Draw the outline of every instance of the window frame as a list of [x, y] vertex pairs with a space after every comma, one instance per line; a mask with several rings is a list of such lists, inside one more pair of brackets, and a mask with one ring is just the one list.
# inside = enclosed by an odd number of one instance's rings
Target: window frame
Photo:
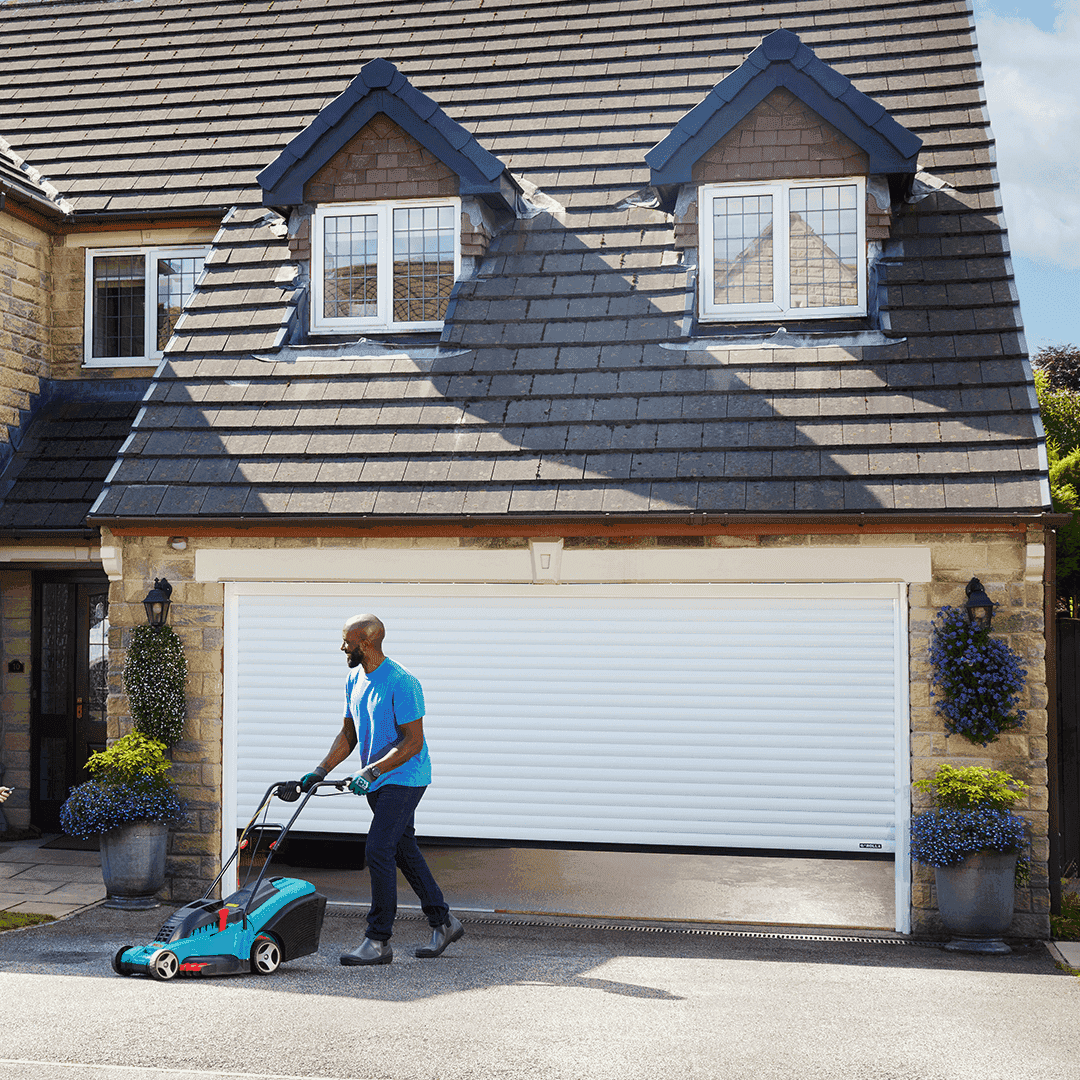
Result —
[[[143, 246], [92, 248], [85, 248], [84, 281], [84, 343], [83, 366], [89, 368], [145, 367], [159, 363], [164, 352], [156, 348], [157, 330], [157, 263], [160, 259], [177, 258], [202, 258], [205, 268], [205, 260], [211, 250], [209, 245], [165, 244], [157, 246]], [[153, 346], [137, 356], [98, 356], [94, 354], [94, 263], [96, 259], [116, 256], [142, 256], [144, 260], [144, 290], [143, 294], [144, 320], [144, 346]], [[201, 267], [195, 278], [196, 285], [203, 271]]]
[[[455, 195], [436, 198], [401, 199], [358, 202], [327, 203], [316, 206], [311, 221], [311, 292], [310, 333], [333, 334], [369, 330], [380, 330], [400, 332], [442, 330], [445, 320], [397, 322], [393, 317], [393, 211], [400, 209], [422, 209], [428, 207], [449, 207], [453, 210], [454, 252], [454, 283], [461, 277], [461, 199]], [[323, 314], [324, 290], [324, 224], [327, 218], [372, 215], [377, 217], [376, 299], [377, 314], [373, 316], [328, 317]], [[381, 252], [391, 252], [390, 259], [381, 258]]]
[[[801, 320], [866, 316], [867, 312], [866, 182], [865, 175], [839, 177], [821, 177], [755, 182], [704, 184], [699, 187], [699, 274], [698, 309], [700, 321], [709, 322]], [[784, 228], [781, 243], [777, 242], [776, 220], [789, 221], [790, 193], [800, 188], [856, 186], [857, 260], [858, 301], [856, 305], [821, 307], [792, 307], [790, 300], [790, 229]], [[718, 304], [713, 301], [714, 280], [712, 199], [718, 197], [761, 196], [773, 196], [773, 301], [742, 304]]]

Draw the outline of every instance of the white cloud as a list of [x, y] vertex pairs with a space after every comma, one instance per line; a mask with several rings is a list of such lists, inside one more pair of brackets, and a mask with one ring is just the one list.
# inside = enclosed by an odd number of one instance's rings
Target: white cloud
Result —
[[1000, 17], [980, 7], [976, 29], [991, 120], [997, 144], [998, 167], [1011, 245], [1015, 254], [1069, 268], [1080, 268], [1080, 9], [1080, 0], [1065, 0], [1057, 5], [1060, 11], [1052, 34], [1042, 31], [1025, 18]]

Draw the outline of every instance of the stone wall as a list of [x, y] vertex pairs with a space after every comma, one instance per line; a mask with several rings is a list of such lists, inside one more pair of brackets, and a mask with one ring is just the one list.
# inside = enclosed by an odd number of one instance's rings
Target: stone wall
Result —
[[[32, 592], [30, 571], [21, 570], [1, 570], [0, 575], [0, 758], [5, 768], [2, 785], [16, 789], [2, 809], [12, 830], [24, 830], [30, 826], [31, 744], [30, 724], [31, 714], [30, 682], [31, 676], [31, 612]], [[23, 672], [9, 672], [8, 664], [18, 660], [23, 668]]]
[[[875, 532], [865, 529], [841, 533], [757, 534], [734, 527], [715, 535], [671, 537], [570, 537], [564, 546], [601, 549], [723, 547], [785, 548], [930, 545], [933, 581], [909, 587], [911, 772], [913, 779], [931, 775], [940, 763], [976, 763], [1007, 769], [1033, 786], [1020, 811], [1032, 822], [1031, 884], [1018, 892], [1014, 935], [1045, 938], [1049, 929], [1046, 702], [1041, 566], [1042, 532], [1011, 528], [978, 532]], [[173, 753], [182, 792], [196, 812], [194, 825], [176, 836], [170, 866], [174, 900], [196, 896], [217, 871], [222, 744], [223, 586], [193, 582], [194, 552], [199, 546], [240, 548], [389, 547], [427, 549], [526, 546], [525, 537], [414, 539], [312, 539], [271, 537], [192, 539], [186, 552], [174, 552], [163, 537], [123, 539], [124, 583], [112, 584], [110, 737], [116, 737], [131, 726], [120, 680], [128, 629], [144, 619], [141, 600], [151, 580], [164, 575], [174, 584], [172, 625], [184, 640], [189, 662], [189, 724], [185, 738]], [[947, 734], [930, 700], [928, 654], [931, 619], [940, 606], [964, 604], [964, 586], [972, 576], [979, 576], [990, 596], [1000, 605], [993, 627], [1023, 656], [1029, 679], [1022, 706], [1028, 713], [1026, 726], [984, 749]], [[913, 867], [912, 909], [914, 934], [931, 937], [941, 931], [933, 885], [933, 871]], [[919, 795], [915, 809], [926, 804]]]
[[28, 409], [32, 395], [38, 392], [40, 379], [49, 376], [50, 324], [50, 303], [52, 238], [46, 233], [9, 214], [0, 213], [0, 442], [10, 442], [10, 429], [18, 426], [20, 410]]

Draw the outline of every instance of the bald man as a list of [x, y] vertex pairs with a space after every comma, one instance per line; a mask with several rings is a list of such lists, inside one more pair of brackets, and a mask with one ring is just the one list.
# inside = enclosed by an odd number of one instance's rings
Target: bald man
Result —
[[373, 814], [365, 847], [373, 894], [364, 941], [355, 949], [339, 957], [344, 966], [388, 965], [394, 956], [390, 943], [397, 906], [397, 867], [420, 900], [432, 931], [430, 943], [415, 950], [417, 958], [435, 958], [463, 934], [462, 925], [451, 913], [416, 843], [414, 827], [415, 810], [431, 780], [430, 758], [423, 732], [424, 701], [422, 689], [416, 677], [382, 653], [385, 627], [375, 615], [365, 614], [351, 618], [344, 624], [342, 649], [350, 669], [346, 682], [344, 724], [320, 765], [300, 780], [305, 792], [358, 748], [362, 767], [348, 787], [356, 794], [365, 795]]

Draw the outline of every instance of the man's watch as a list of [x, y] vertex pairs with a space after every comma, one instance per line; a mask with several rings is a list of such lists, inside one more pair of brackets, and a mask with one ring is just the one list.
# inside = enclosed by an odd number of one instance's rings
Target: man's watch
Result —
[[379, 778], [382, 774], [380, 770], [374, 765], [369, 765], [366, 770], [371, 773], [374, 779]]

